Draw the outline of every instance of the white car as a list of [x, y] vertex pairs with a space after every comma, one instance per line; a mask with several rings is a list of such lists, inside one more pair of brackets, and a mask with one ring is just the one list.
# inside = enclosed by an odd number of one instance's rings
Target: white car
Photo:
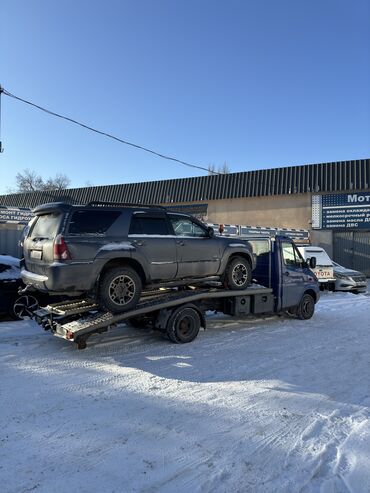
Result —
[[334, 269], [332, 261], [324, 249], [318, 246], [298, 246], [298, 249], [302, 255], [304, 259], [308, 262], [311, 257], [316, 257], [316, 267], [312, 270], [318, 279], [321, 289], [334, 289], [336, 279], [334, 275]]
[[335, 291], [346, 291], [351, 292], [356, 294], [361, 293], [365, 293], [367, 290], [367, 282], [365, 274], [361, 273], [361, 272], [346, 268], [340, 265], [333, 261], [334, 275], [336, 279], [335, 282]]

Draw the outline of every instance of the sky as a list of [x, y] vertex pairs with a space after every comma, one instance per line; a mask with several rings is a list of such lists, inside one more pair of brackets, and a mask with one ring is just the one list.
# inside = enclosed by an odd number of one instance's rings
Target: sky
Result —
[[[61, 2], [46, 0], [0, 2], [0, 84], [11, 93], [121, 138], [206, 168], [210, 164], [220, 167], [226, 162], [231, 172], [322, 162], [370, 158], [370, 0], [105, 0], [65, 0]], [[63, 172], [70, 178], [72, 187], [158, 180], [201, 175], [205, 172], [167, 161], [108, 139], [48, 115], [2, 95], [2, 143], [5, 151], [0, 155], [0, 194], [15, 186], [15, 174], [27, 168], [46, 178]]]

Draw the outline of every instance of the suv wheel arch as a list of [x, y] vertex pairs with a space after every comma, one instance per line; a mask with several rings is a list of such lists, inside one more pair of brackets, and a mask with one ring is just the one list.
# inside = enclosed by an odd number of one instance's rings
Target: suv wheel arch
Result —
[[109, 259], [104, 265], [101, 270], [97, 279], [97, 284], [99, 283], [100, 279], [105, 273], [106, 271], [111, 269], [117, 267], [129, 266], [135, 269], [139, 276], [141, 280], [143, 285], [145, 285], [147, 281], [147, 277], [143, 268], [139, 262], [131, 258], [115, 258], [113, 259]]

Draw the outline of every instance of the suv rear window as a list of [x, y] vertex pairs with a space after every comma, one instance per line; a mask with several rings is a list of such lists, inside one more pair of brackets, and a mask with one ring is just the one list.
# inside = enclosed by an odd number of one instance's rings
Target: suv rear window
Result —
[[32, 238], [43, 238], [50, 239], [54, 238], [57, 234], [61, 219], [61, 213], [50, 213], [49, 214], [45, 214], [38, 216], [32, 228], [31, 235]]
[[108, 230], [121, 214], [119, 211], [97, 211], [77, 211], [73, 213], [69, 226], [69, 235], [92, 234], [105, 234]]

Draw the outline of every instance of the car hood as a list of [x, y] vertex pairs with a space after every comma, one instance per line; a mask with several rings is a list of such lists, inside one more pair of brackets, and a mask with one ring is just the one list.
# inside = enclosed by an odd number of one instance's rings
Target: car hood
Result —
[[6, 255], [0, 255], [0, 281], [16, 280], [20, 279], [20, 263], [19, 259]]
[[333, 266], [334, 273], [338, 272], [339, 273], [343, 275], [350, 276], [357, 275], [355, 276], [361, 275], [365, 275], [361, 273], [361, 272], [345, 268], [346, 267], [339, 267]]

